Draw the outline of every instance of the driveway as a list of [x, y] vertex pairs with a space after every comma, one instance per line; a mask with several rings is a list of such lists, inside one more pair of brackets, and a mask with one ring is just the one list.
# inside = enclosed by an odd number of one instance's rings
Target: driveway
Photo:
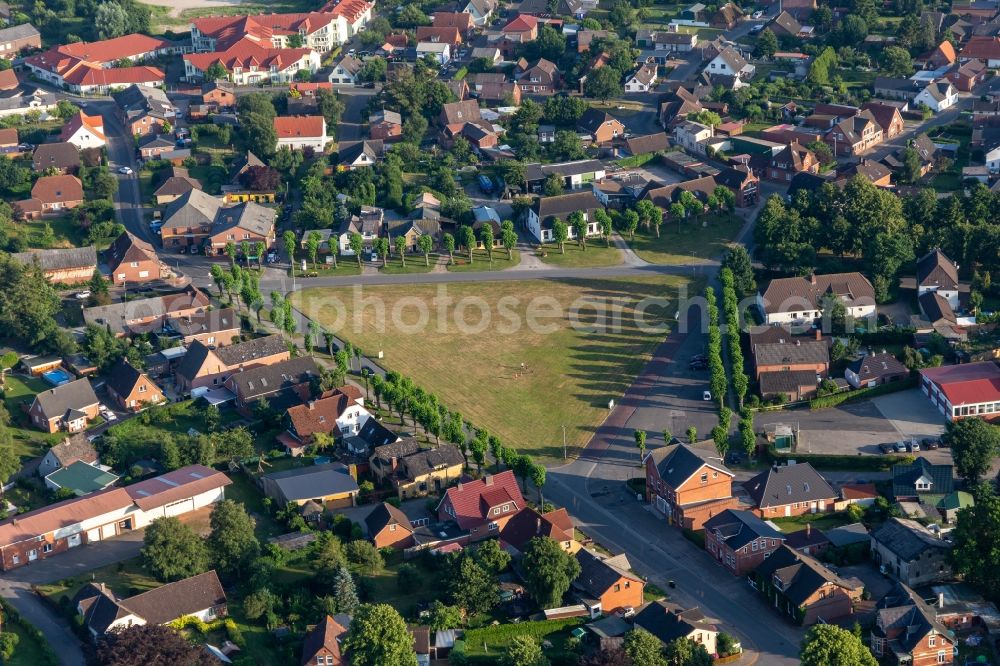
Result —
[[939, 437], [945, 432], [945, 423], [939, 412], [933, 408], [928, 400], [918, 388], [876, 397], [872, 401], [879, 411], [892, 425], [899, 432], [909, 438], [918, 438]]

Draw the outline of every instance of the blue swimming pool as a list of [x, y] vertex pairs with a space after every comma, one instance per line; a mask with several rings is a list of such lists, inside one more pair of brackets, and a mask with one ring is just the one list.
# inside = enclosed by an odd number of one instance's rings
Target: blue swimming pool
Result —
[[72, 378], [68, 372], [62, 369], [54, 369], [42, 374], [42, 378], [48, 383], [53, 386], [58, 386], [70, 382]]

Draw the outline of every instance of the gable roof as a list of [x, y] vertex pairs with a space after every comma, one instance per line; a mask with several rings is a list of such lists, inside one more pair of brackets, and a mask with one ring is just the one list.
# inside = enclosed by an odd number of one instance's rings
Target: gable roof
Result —
[[81, 180], [74, 175], [59, 174], [61, 175], [43, 176], [36, 181], [31, 190], [32, 197], [48, 204], [79, 202], [85, 199]]
[[335, 390], [329, 394], [306, 403], [289, 407], [286, 413], [290, 423], [296, 434], [301, 438], [309, 437], [318, 432], [329, 433], [338, 430], [336, 422], [351, 405], [358, 406], [356, 402], [340, 391]]
[[61, 169], [71, 169], [80, 165], [79, 149], [74, 145], [64, 141], [53, 143], [47, 143], [37, 146], [33, 155], [33, 168], [37, 171], [42, 171], [50, 167]]
[[605, 558], [582, 547], [576, 554], [576, 558], [580, 565], [580, 575], [573, 581], [573, 585], [594, 599], [598, 599], [623, 578], [640, 583], [644, 582], [629, 571], [630, 565], [625, 554], [612, 557]]
[[98, 455], [92, 443], [88, 441], [84, 433], [76, 433], [67, 437], [61, 442], [50, 447], [49, 452], [58, 461], [61, 466], [67, 466], [77, 461], [82, 461], [91, 464], [98, 460]]
[[847, 369], [855, 373], [862, 383], [887, 376], [899, 374], [908, 374], [910, 370], [891, 354], [883, 351], [879, 353], [866, 355], [848, 364]]
[[591, 189], [579, 192], [539, 198], [534, 205], [534, 211], [542, 222], [553, 217], [564, 217], [574, 212], [579, 211], [587, 213], [603, 207]]
[[838, 495], [825, 479], [808, 463], [800, 463], [795, 465], [774, 466], [745, 482], [744, 486], [759, 508], [778, 507], [793, 503], [812, 502], [820, 500], [828, 500], [832, 502]]
[[229, 485], [233, 482], [223, 473], [202, 465], [190, 465], [129, 486], [124, 489], [140, 509], [146, 511]]
[[97, 260], [96, 248], [91, 246], [76, 248], [59, 248], [39, 250], [31, 250], [11, 255], [14, 259], [23, 264], [27, 265], [37, 261], [42, 271], [57, 271], [92, 267], [96, 268]]
[[181, 617], [221, 605], [226, 603], [226, 595], [214, 569], [205, 573], [163, 585], [122, 601], [121, 604], [151, 624], [165, 624]]
[[704, 524], [705, 532], [716, 532], [725, 543], [733, 550], [737, 550], [750, 542], [762, 537], [772, 539], [785, 540], [785, 535], [773, 528], [751, 511], [728, 509], [708, 519]]
[[410, 521], [406, 514], [399, 508], [386, 502], [382, 502], [374, 507], [365, 519], [369, 537], [373, 537], [390, 525], [395, 525], [407, 532], [412, 533], [413, 529]]
[[198, 189], [193, 189], [181, 195], [167, 206], [163, 216], [163, 228], [171, 228], [211, 227], [219, 210], [223, 207], [224, 203], [220, 198], [214, 197]]
[[98, 399], [88, 379], [82, 378], [56, 387], [39, 392], [35, 397], [34, 404], [38, 405], [45, 418], [50, 419], [64, 416], [69, 410], [80, 410], [98, 404]]
[[[348, 631], [330, 616], [326, 615], [321, 622], [311, 629], [305, 636], [302, 651], [301, 666], [306, 666], [316, 663], [316, 655], [325, 648], [338, 662], [341, 657], [339, 639]], [[333, 666], [341, 666], [335, 661]]]
[[889, 644], [896, 643], [903, 653], [911, 653], [933, 631], [951, 640], [953, 632], [937, 620], [937, 612], [909, 587], [897, 580], [889, 592], [878, 602], [875, 612], [875, 624], [873, 631], [884, 638], [886, 634], [894, 635]]
[[774, 577], [782, 582], [784, 596], [797, 605], [801, 605], [820, 589], [828, 585], [833, 585], [851, 591], [858, 590], [859, 583], [842, 578], [817, 560], [783, 544], [756, 568], [757, 575], [768, 580]]
[[126, 230], [105, 250], [104, 259], [113, 272], [123, 263], [151, 261], [157, 261], [157, 256], [155, 250], [151, 244], [135, 236]]
[[81, 111], [77, 111], [64, 126], [60, 134], [60, 140], [67, 140], [73, 136], [78, 130], [85, 129], [94, 136], [102, 141], [106, 141], [106, 137], [104, 133], [104, 123], [103, 116], [99, 115], [88, 115]]
[[952, 324], [957, 323], [957, 318], [949, 302], [935, 290], [931, 292], [926, 292], [918, 297], [918, 302], [921, 309], [928, 320], [933, 324], [943, 321]]
[[577, 122], [578, 129], [584, 130], [590, 133], [594, 133], [605, 123], [617, 123], [621, 125], [624, 124], [608, 112], [589, 107], [581, 116]]
[[712, 452], [682, 444], [675, 444], [658, 448], [650, 452], [662, 480], [675, 490], [698, 472], [703, 466], [707, 466], [716, 471], [734, 477], [734, 473], [727, 469], [719, 458]]
[[[143, 372], [133, 366], [127, 359], [123, 357], [112, 368], [108, 373], [107, 386], [120, 396], [125, 397], [129, 395], [145, 375]], [[146, 376], [147, 381], [154, 386], [156, 385]]]
[[848, 306], [875, 304], [874, 288], [865, 276], [857, 272], [850, 272], [800, 277], [780, 278], [771, 280], [762, 295], [765, 312], [771, 314], [800, 310], [806, 305], [819, 307], [824, 296], [829, 295], [837, 296], [845, 300]]
[[949, 550], [952, 545], [938, 537], [921, 524], [914, 520], [898, 518], [891, 518], [870, 534], [872, 538], [899, 557], [902, 561], [909, 562], [921, 557], [926, 550]]
[[280, 116], [274, 118], [273, 125], [279, 139], [310, 138], [326, 138], [326, 125], [324, 116]]
[[303, 500], [342, 494], [356, 494], [360, 487], [342, 463], [330, 463], [300, 468], [296, 468], [264, 475], [263, 479], [273, 482], [280, 490], [285, 499], [290, 501]]
[[1000, 368], [992, 361], [920, 369], [920, 374], [937, 385], [953, 407], [971, 403], [980, 403], [991, 399], [1000, 392]]
[[500, 533], [500, 540], [522, 553], [532, 538], [541, 537], [547, 537], [559, 542], [572, 541], [575, 537], [572, 521], [566, 509], [562, 508], [542, 514], [530, 507], [521, 511], [509, 520]]
[[[454, 510], [454, 519], [463, 530], [480, 525], [486, 521], [489, 508], [496, 505], [488, 503], [496, 501], [501, 493], [507, 498], [498, 502], [511, 501], [517, 510], [523, 509], [526, 505], [515, 477], [511, 469], [476, 480], [461, 483], [448, 489], [438, 506], [448, 501]], [[488, 505], [483, 507], [484, 496]]]
[[274, 364], [250, 368], [232, 375], [230, 379], [237, 395], [244, 401], [252, 400], [259, 396], [264, 396], [276, 392], [290, 389], [320, 375], [319, 367], [313, 357], [298, 357], [279, 362]]
[[731, 47], [727, 46], [720, 51], [717, 57], [723, 60], [727, 65], [731, 71], [737, 74], [743, 71], [748, 64], [741, 54]]
[[669, 140], [666, 132], [656, 132], [656, 133], [638, 136], [634, 136], [626, 139], [626, 145], [629, 152], [633, 155], [637, 155], [665, 150], [669, 147]]
[[[919, 455], [912, 463], [906, 464], [901, 463], [893, 465], [891, 469], [892, 491], [894, 498], [915, 496], [919, 493], [931, 493], [937, 495], [946, 495], [954, 491], [953, 465], [944, 464], [932, 464], [925, 458]], [[930, 490], [918, 490], [915, 483], [923, 477], [931, 482]]]
[[[758, 368], [777, 365], [808, 364], [820, 364], [829, 362], [829, 341], [797, 338], [784, 342], [755, 344], [752, 349], [755, 364]], [[815, 381], [815, 373], [813, 375]]]
[[945, 290], [957, 290], [959, 282], [957, 266], [939, 249], [935, 248], [919, 259], [917, 263], [917, 287], [934, 287]]
[[680, 638], [686, 638], [696, 631], [717, 631], [717, 627], [708, 621], [702, 612], [697, 607], [686, 609], [664, 600], [658, 600], [648, 604], [641, 609], [634, 618], [633, 623], [651, 633], [666, 645]]
[[399, 466], [396, 472], [396, 477], [403, 481], [411, 482], [434, 471], [462, 465], [465, 460], [460, 450], [453, 444], [442, 444], [433, 448], [421, 448], [408, 455], [402, 456], [399, 460]]
[[0, 522], [0, 545], [13, 544], [38, 537], [66, 526], [75, 524], [87, 517], [101, 515], [109, 512], [127, 509], [134, 503], [125, 488], [110, 488], [83, 497], [66, 500], [37, 509]]
[[193, 379], [211, 354], [228, 367], [232, 367], [289, 351], [282, 335], [275, 334], [213, 349], [197, 340], [193, 341], [189, 347], [187, 352], [176, 368], [176, 375], [189, 379]]
[[442, 124], [448, 125], [481, 120], [480, 109], [476, 100], [466, 100], [459, 102], [447, 103], [442, 106], [441, 116]]

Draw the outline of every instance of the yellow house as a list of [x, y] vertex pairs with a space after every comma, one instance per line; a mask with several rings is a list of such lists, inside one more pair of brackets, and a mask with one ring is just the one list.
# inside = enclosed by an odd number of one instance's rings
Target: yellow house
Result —
[[264, 492], [282, 506], [292, 502], [299, 506], [312, 502], [331, 508], [338, 508], [354, 506], [359, 492], [359, 487], [349, 468], [340, 463], [330, 463], [286, 470], [264, 475], [261, 479]]
[[387, 482], [395, 489], [400, 499], [425, 496], [429, 494], [440, 494], [453, 481], [461, 477], [465, 459], [458, 448], [447, 443], [434, 448], [423, 448], [414, 438], [408, 438], [376, 448], [370, 460], [370, 470], [379, 483]]

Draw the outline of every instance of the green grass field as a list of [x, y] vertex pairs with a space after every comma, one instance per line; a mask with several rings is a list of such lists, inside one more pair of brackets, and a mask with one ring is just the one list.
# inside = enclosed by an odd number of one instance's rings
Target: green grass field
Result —
[[143, 569], [138, 557], [90, 571], [83, 575], [65, 579], [52, 583], [38, 586], [39, 593], [58, 604], [63, 596], [70, 600], [86, 583], [93, 581], [106, 583], [119, 597], [128, 597], [159, 586], [160, 584]]
[[591, 239], [583, 250], [575, 241], [570, 241], [565, 244], [565, 253], [561, 253], [558, 244], [543, 245], [543, 250], [546, 255], [540, 258], [544, 263], [567, 268], [598, 267], [616, 266], [623, 262], [622, 252], [613, 246], [609, 248], [603, 240], [597, 239]]
[[546, 649], [547, 653], [566, 651], [566, 641], [573, 629], [585, 623], [581, 617], [547, 621], [525, 622], [517, 624], [504, 624], [469, 630], [464, 634], [465, 653], [470, 656], [503, 654], [513, 638], [517, 636], [531, 636], [540, 642], [546, 640], [552, 644], [552, 648]]
[[398, 255], [388, 256], [384, 266], [381, 260], [378, 263], [380, 273], [393, 274], [402, 274], [425, 273], [433, 269], [436, 262], [437, 255], [431, 254], [429, 265], [426, 264], [423, 256], [417, 255], [407, 255], [405, 259], [405, 265], [400, 259]]
[[[439, 285], [399, 285], [372, 287], [356, 291], [316, 288], [294, 293], [292, 300], [301, 311], [334, 330], [372, 357], [384, 351], [383, 365], [411, 377], [417, 385], [439, 396], [450, 409], [461, 411], [466, 419], [499, 435], [506, 444], [552, 460], [562, 457], [562, 426], [566, 426], [567, 441], [573, 452], [579, 452], [608, 413], [608, 400], [619, 398], [643, 366], [656, 344], [663, 340], [667, 330], [647, 330], [637, 325], [635, 306], [643, 297], [669, 298], [664, 306], [652, 305], [645, 313], [646, 322], [674, 325], [668, 318], [677, 310], [678, 289], [683, 286], [693, 295], [701, 290], [683, 277], [660, 276], [639, 278], [592, 280], [540, 280]], [[620, 326], [586, 331], [586, 326], [599, 326], [595, 306], [605, 306], [605, 321], [620, 320]], [[379, 326], [379, 308], [384, 311], [383, 326]], [[612, 308], [619, 308], [620, 316], [614, 317]], [[421, 324], [423, 310], [428, 318]]]
[[6, 408], [11, 417], [11, 433], [13, 437], [15, 453], [23, 459], [32, 458], [42, 454], [50, 446], [62, 440], [65, 435], [61, 433], [49, 433], [38, 430], [30, 426], [27, 415], [21, 409], [21, 403], [31, 404], [35, 394], [50, 387], [38, 377], [15, 376], [8, 373], [3, 397]]
[[520, 251], [512, 250], [510, 261], [507, 257], [507, 251], [503, 249], [493, 251], [493, 260], [491, 264], [485, 250], [473, 250], [473, 263], [469, 263], [468, 253], [455, 253], [455, 265], [448, 265], [447, 270], [451, 272], [471, 272], [495, 270], [502, 270], [515, 267], [520, 263]]
[[635, 238], [629, 241], [630, 246], [641, 258], [651, 263], [662, 264], [684, 264], [697, 263], [719, 256], [728, 244], [732, 242], [742, 226], [743, 221], [734, 215], [706, 216], [703, 227], [699, 222], [691, 220], [683, 222], [679, 225], [671, 222], [664, 223], [660, 228], [660, 236], [656, 237], [655, 232], [638, 231]]
[[795, 532], [805, 528], [807, 524], [811, 524], [815, 528], [821, 530], [830, 529], [848, 524], [852, 522], [845, 512], [837, 512], [835, 513], [828, 513], [806, 514], [799, 516], [784, 518], [775, 518], [771, 519], [783, 532], [788, 533]]

